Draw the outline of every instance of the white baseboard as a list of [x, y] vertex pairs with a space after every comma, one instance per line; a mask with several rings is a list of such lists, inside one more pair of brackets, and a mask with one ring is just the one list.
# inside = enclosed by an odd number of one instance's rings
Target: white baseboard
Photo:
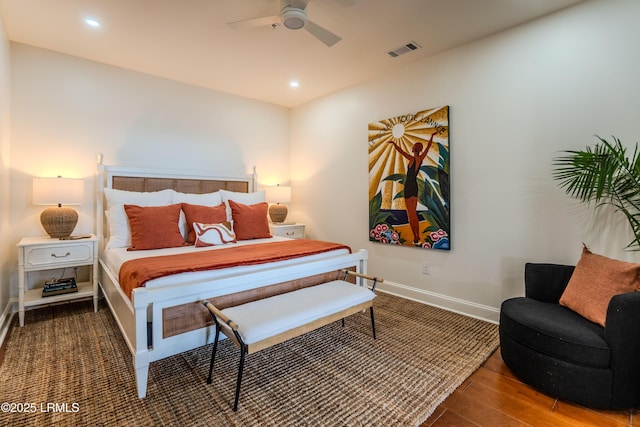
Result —
[[377, 290], [426, 304], [464, 315], [497, 324], [499, 323], [499, 308], [492, 307], [436, 293], [419, 289], [385, 280], [384, 282], [377, 285]]
[[15, 313], [13, 309], [13, 304], [17, 303], [17, 299], [9, 299], [9, 300], [0, 317], [0, 346], [2, 346], [7, 335], [8, 334], [11, 322]]

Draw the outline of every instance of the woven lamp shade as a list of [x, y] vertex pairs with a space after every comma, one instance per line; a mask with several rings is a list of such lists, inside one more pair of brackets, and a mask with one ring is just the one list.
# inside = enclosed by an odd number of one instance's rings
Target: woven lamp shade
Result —
[[41, 224], [49, 236], [53, 238], [65, 238], [69, 237], [75, 228], [78, 220], [78, 214], [74, 209], [67, 207], [61, 205], [81, 205], [84, 194], [84, 181], [80, 179], [74, 179], [57, 177], [55, 178], [34, 178], [33, 183], [33, 203], [37, 205], [57, 205], [57, 207], [49, 207], [42, 212], [40, 218]]

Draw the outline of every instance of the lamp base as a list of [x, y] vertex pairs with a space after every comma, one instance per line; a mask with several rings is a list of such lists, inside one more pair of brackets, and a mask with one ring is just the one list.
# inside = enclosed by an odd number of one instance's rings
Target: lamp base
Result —
[[78, 214], [74, 209], [65, 207], [52, 207], [44, 210], [41, 214], [40, 218], [42, 226], [51, 238], [64, 238], [70, 236], [76, 226], [78, 219]]
[[274, 204], [270, 206], [268, 213], [271, 219], [272, 223], [283, 223], [285, 220], [288, 213], [288, 208], [284, 205]]

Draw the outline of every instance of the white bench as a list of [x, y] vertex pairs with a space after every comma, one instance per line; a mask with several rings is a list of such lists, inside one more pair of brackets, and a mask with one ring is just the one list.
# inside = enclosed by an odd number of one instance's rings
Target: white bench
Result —
[[[253, 353], [316, 329], [341, 319], [344, 327], [344, 318], [369, 308], [373, 335], [375, 340], [375, 327], [373, 304], [375, 285], [383, 280], [354, 272], [344, 270], [345, 280], [337, 280], [269, 297], [220, 310], [208, 301], [202, 301], [211, 314], [216, 326], [216, 331], [207, 383], [212, 384], [212, 374], [217, 346], [221, 330], [229, 338], [240, 347], [240, 360], [233, 411], [237, 411], [245, 355]], [[346, 281], [348, 275], [353, 275], [359, 278], [360, 286]], [[363, 279], [372, 281], [372, 286], [369, 288]]]

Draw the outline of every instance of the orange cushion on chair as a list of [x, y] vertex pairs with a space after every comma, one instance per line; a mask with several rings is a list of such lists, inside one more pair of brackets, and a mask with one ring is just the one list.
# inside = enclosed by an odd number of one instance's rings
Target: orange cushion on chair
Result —
[[155, 249], [182, 246], [186, 244], [180, 231], [178, 225], [180, 215], [181, 205], [179, 204], [164, 206], [157, 206], [143, 207], [135, 205], [123, 205], [129, 221], [131, 233], [131, 240], [132, 246], [127, 250], [138, 250]]
[[607, 309], [612, 297], [619, 294], [640, 290], [640, 264], [636, 264], [612, 259], [592, 253], [584, 245], [581, 257], [559, 302], [563, 305], [595, 323], [605, 326]]
[[268, 203], [264, 202], [251, 205], [245, 205], [229, 200], [228, 202], [232, 212], [233, 227], [237, 240], [245, 240], [261, 238], [268, 238], [272, 237], [269, 230], [269, 225], [267, 215], [268, 207]]

